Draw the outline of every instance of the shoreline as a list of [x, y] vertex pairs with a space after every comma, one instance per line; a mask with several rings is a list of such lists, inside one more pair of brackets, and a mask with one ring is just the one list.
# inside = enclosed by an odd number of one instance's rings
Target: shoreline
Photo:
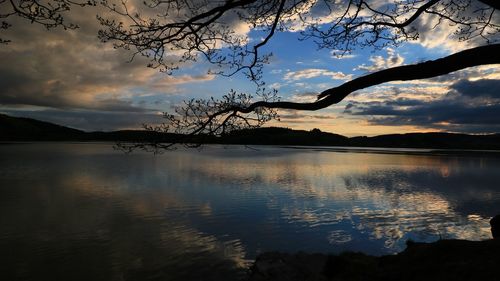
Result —
[[[327, 146], [302, 146], [290, 145], [246, 144], [222, 144], [214, 143], [212, 144], [203, 144], [200, 149], [213, 147], [225, 149], [228, 148], [236, 148], [240, 147], [244, 149], [253, 150], [263, 150], [267, 148], [276, 149], [288, 149], [298, 151], [331, 152], [340, 153], [359, 153], [376, 154], [399, 155], [432, 156], [467, 157], [477, 157], [500, 158], [500, 150], [455, 149], [444, 149], [422, 148], [380, 147], [367, 147]], [[0, 141], [0, 146], [19, 145], [55, 144], [96, 145], [108, 145], [113, 147], [118, 143], [115, 141], [108, 141], [98, 140], [96, 141]], [[172, 150], [185, 149], [182, 145], [177, 146]], [[185, 148], [189, 150], [194, 148]], [[141, 151], [139, 148], [137, 151]]]
[[500, 238], [479, 241], [459, 240], [440, 240], [430, 243], [424, 243], [408, 241], [406, 250], [394, 255], [372, 256], [357, 252], [347, 252], [336, 255], [298, 252], [294, 254], [274, 252], [264, 253], [258, 256], [251, 267], [247, 281], [262, 281], [301, 280], [305, 281], [314, 280], [358, 280], [452, 280], [456, 281], [475, 280], [500, 280], [500, 273], [497, 268], [500, 263]]

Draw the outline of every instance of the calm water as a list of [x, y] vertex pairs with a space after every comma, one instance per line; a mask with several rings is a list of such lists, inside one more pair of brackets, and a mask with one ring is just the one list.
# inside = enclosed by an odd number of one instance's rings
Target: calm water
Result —
[[478, 157], [337, 152], [323, 150], [262, 147], [256, 150], [239, 147], [207, 147], [202, 150], [179, 150], [159, 155], [136, 153], [126, 155], [113, 150], [110, 144], [0, 144], [0, 279], [8, 280], [234, 280], [243, 274], [250, 261], [263, 251], [300, 251], [332, 253], [350, 250], [379, 255], [398, 252], [405, 248], [405, 240], [432, 241], [442, 238], [455, 238], [479, 240], [491, 238], [488, 221], [491, 216], [500, 213], [500, 157]]

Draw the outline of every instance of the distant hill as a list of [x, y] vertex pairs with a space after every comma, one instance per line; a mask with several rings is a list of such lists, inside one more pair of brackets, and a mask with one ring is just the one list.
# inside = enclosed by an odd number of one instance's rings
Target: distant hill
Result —
[[491, 150], [500, 150], [500, 134], [484, 135], [476, 135], [445, 133], [415, 133], [383, 135], [371, 137], [362, 136], [349, 138], [341, 135], [325, 132], [315, 129], [311, 131], [294, 130], [286, 128], [259, 128], [256, 129], [236, 131], [224, 137], [220, 142], [231, 144], [257, 144], [280, 145], [300, 145], [323, 146], [375, 147], [398, 148], [421, 148], [444, 149], [471, 149], [480, 150], [484, 149]]
[[500, 134], [480, 135], [457, 134], [451, 133], [417, 133], [397, 134], [383, 135], [371, 137], [354, 137], [349, 139], [349, 145], [352, 146], [369, 147], [367, 146], [376, 147], [409, 148], [422, 148], [445, 149], [473, 149], [478, 150], [489, 149], [500, 150]]
[[[191, 141], [196, 142], [225, 144], [270, 145], [295, 145], [328, 146], [384, 147], [393, 148], [421, 148], [444, 149], [471, 149], [500, 150], [500, 134], [482, 135], [475, 135], [444, 133], [417, 133], [382, 135], [373, 137], [355, 137], [349, 138], [341, 135], [325, 132], [315, 129], [308, 131], [274, 127], [265, 128], [247, 129], [232, 132], [222, 137], [201, 137]], [[166, 142], [172, 141], [183, 136], [175, 134], [163, 134], [137, 130], [126, 130], [110, 132], [87, 132], [29, 118], [12, 117], [0, 113], [0, 141], [140, 141], [148, 141], [152, 140]]]
[[340, 146], [348, 144], [349, 138], [341, 135], [331, 133], [323, 132], [318, 129], [313, 129], [312, 131], [294, 130], [288, 128], [272, 127], [264, 127], [266, 128], [246, 129], [232, 132], [224, 137], [220, 140], [221, 143], [234, 144], [279, 145], [302, 145], [325, 146]]
[[51, 123], [28, 118], [12, 117], [4, 114], [0, 114], [0, 141], [20, 141], [37, 140], [41, 141], [52, 140], [75, 140], [80, 139], [86, 134], [83, 131], [62, 126]]
[[164, 141], [169, 141], [177, 136], [174, 134], [160, 134], [139, 130], [124, 130], [109, 132], [87, 132], [30, 118], [14, 117], [3, 114], [0, 114], [0, 141], [145, 141], [153, 139], [160, 139]]

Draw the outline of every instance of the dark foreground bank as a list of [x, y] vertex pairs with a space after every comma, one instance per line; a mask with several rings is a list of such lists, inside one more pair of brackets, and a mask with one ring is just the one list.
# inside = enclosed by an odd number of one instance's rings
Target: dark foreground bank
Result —
[[365, 280], [451, 280], [455, 281], [468, 280], [500, 280], [500, 238], [482, 241], [450, 240], [442, 240], [432, 243], [422, 243], [408, 242], [406, 250], [396, 255], [390, 255], [378, 257], [366, 255], [361, 253], [346, 253], [338, 255], [310, 254], [301, 253], [295, 254], [273, 253], [264, 253], [257, 258], [250, 272], [249, 281], [314, 280], [354, 280], [358, 281]]

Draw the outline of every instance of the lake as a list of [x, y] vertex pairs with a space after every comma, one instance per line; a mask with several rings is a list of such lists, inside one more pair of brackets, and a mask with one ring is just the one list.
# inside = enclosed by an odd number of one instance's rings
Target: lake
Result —
[[407, 240], [424, 241], [453, 238], [479, 240], [491, 238], [489, 219], [500, 212], [500, 157], [492, 155], [471, 156], [424, 153], [417, 150], [392, 152], [388, 150], [378, 152], [341, 150], [326, 148], [299, 148], [263, 146], [208, 146], [203, 149], [180, 149], [157, 155], [141, 152], [126, 154], [113, 150], [112, 144], [86, 143], [37, 143], [33, 144], [0, 144], [0, 275], [3, 280], [235, 280], [243, 276], [250, 263], [260, 253], [269, 251], [338, 253], [344, 251], [360, 251], [368, 254], [379, 255], [396, 253], [404, 249]]

